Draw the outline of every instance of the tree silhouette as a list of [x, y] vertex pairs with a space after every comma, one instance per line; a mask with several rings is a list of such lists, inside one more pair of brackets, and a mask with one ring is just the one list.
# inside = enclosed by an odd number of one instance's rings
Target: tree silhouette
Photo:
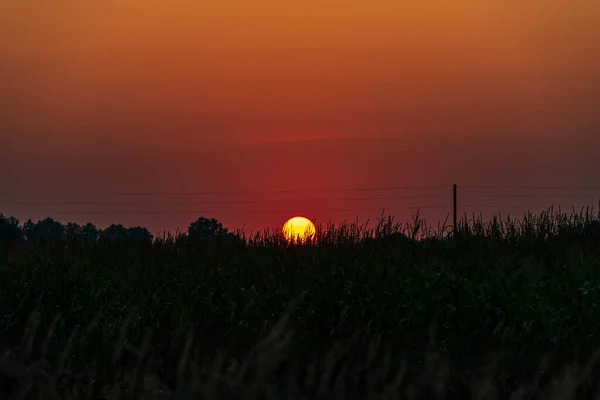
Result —
[[9, 243], [13, 243], [21, 241], [23, 238], [23, 233], [21, 228], [19, 225], [19, 220], [13, 217], [6, 217], [0, 212], [0, 242]]
[[34, 223], [30, 218], [23, 226], [24, 235], [27, 241], [34, 244], [57, 245], [61, 243], [63, 239], [64, 226], [51, 218], [47, 218], [36, 223]]
[[151, 244], [153, 239], [153, 235], [146, 228], [138, 227], [134, 227], [132, 228], [128, 228], [127, 231], [128, 242], [134, 244]]
[[74, 246], [80, 246], [89, 247], [93, 246], [96, 242], [98, 237], [98, 230], [93, 224], [89, 223], [83, 226], [79, 225], [76, 223], [69, 223], [64, 227], [63, 237], [64, 241], [68, 244]]
[[113, 224], [105, 229], [100, 231], [98, 235], [98, 243], [103, 245], [126, 244], [152, 244], [153, 235], [145, 228], [140, 227], [126, 228], [120, 224]]
[[187, 237], [190, 244], [210, 243], [236, 244], [240, 244], [244, 241], [239, 236], [239, 235], [228, 232], [227, 228], [224, 228], [221, 222], [213, 218], [210, 219], [202, 217], [191, 223], [188, 229], [188, 233]]
[[188, 229], [188, 237], [196, 239], [196, 238], [203, 239], [221, 237], [228, 235], [228, 230], [223, 227], [222, 223], [217, 220], [213, 218], [209, 219], [201, 217], [199, 219], [191, 223]]
[[83, 243], [88, 246], [92, 246], [97, 242], [99, 231], [93, 224], [87, 223], [85, 226], [81, 227], [80, 234], [80, 238]]
[[123, 225], [119, 224], [112, 224], [105, 229], [99, 231], [98, 238], [98, 243], [102, 245], [123, 244], [126, 242], [127, 237], [127, 233], [126, 229]]

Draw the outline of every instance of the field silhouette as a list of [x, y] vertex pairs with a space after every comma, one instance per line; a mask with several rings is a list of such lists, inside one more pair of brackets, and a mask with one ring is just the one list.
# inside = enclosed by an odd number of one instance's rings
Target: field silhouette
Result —
[[113, 225], [105, 229], [71, 223], [63, 225], [51, 219], [21, 224], [14, 218], [0, 217], [0, 385], [2, 398], [100, 398], [365, 399], [460, 399], [590, 399], [598, 397], [600, 337], [597, 306], [600, 302], [600, 215], [589, 209], [567, 214], [551, 209], [539, 215], [527, 214], [518, 219], [462, 220], [455, 231], [443, 224], [435, 230], [418, 217], [405, 224], [383, 216], [374, 226], [347, 224], [319, 227], [315, 240], [300, 244], [288, 244], [279, 232], [265, 232], [248, 237], [242, 232], [231, 233], [215, 219], [198, 218], [185, 233], [153, 236], [145, 228]]

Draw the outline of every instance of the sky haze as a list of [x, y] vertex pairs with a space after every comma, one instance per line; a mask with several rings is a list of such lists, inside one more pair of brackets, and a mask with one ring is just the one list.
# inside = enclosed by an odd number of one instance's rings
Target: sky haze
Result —
[[[198, 210], [222, 221], [228, 228], [279, 226], [292, 215], [308, 215], [320, 221], [376, 217], [384, 207], [405, 220], [422, 204], [424, 215], [436, 220], [451, 211], [451, 184], [463, 185], [460, 212], [495, 212], [498, 204], [504, 213], [538, 209], [554, 203], [597, 206], [600, 195], [600, 44], [600, 2], [589, 0], [551, 0], [486, 2], [471, 0], [402, 2], [394, 0], [324, 0], [295, 3], [271, 0], [168, 1], [148, 0], [4, 0], [0, 6], [0, 211], [24, 220], [54, 216], [59, 220], [91, 221], [101, 226], [115, 222], [161, 230], [186, 229]], [[337, 188], [407, 188], [400, 191], [310, 192]], [[481, 186], [579, 186], [568, 189], [499, 188], [486, 192]], [[242, 192], [208, 196], [174, 195], [184, 192]], [[113, 196], [126, 191], [136, 196]], [[498, 196], [524, 196], [510, 200]], [[292, 189], [295, 193], [273, 193]]]

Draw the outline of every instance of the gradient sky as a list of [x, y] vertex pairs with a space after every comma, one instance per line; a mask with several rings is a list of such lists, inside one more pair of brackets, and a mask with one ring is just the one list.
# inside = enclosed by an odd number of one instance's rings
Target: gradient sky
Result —
[[[433, 222], [450, 212], [451, 184], [459, 183], [459, 212], [521, 212], [560, 203], [564, 205], [597, 205], [600, 192], [600, 123], [600, 3], [596, 0], [438, 0], [420, 1], [374, 0], [311, 0], [300, 2], [273, 0], [85, 0], [2, 0], [0, 8], [0, 211], [23, 219], [53, 216], [62, 221], [94, 222], [102, 227], [111, 222], [145, 226], [154, 231], [184, 229], [200, 214], [220, 219], [229, 228], [257, 229], [279, 225], [295, 214], [307, 215], [321, 222], [373, 218], [384, 208], [404, 219], [414, 213], [416, 206], [433, 207], [422, 212]], [[429, 186], [398, 191], [310, 192], [335, 188], [406, 188], [412, 186]], [[592, 186], [598, 189], [477, 188], [467, 186]], [[183, 192], [242, 192], [207, 196], [164, 194]], [[136, 196], [113, 196], [120, 192], [135, 192]], [[273, 193], [277, 190], [297, 190], [293, 193]], [[506, 195], [524, 196], [507, 200]]]

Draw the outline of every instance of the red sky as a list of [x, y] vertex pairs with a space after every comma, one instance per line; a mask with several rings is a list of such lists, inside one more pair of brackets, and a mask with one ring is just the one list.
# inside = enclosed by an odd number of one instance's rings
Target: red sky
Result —
[[[179, 227], [183, 230], [199, 215], [219, 218], [228, 228], [277, 226], [298, 213], [321, 221], [376, 217], [384, 207], [404, 219], [424, 205], [423, 214], [434, 222], [451, 211], [451, 184], [459, 183], [459, 212], [523, 212], [528, 206], [535, 211], [551, 204], [596, 205], [600, 194], [600, 113], [600, 3], [595, 0], [547, 0], [519, 1], [441, 0], [406, 2], [394, 0], [312, 0], [301, 2], [266, 0], [185, 1], [181, 0], [4, 0], [0, 5], [0, 211], [23, 219], [53, 216], [60, 220], [92, 221], [102, 227], [111, 222], [145, 226], [154, 231]], [[346, 188], [400, 188], [447, 185], [398, 191], [315, 192], [311, 190]], [[466, 186], [593, 186], [589, 189], [479, 188]], [[243, 192], [208, 196], [172, 195], [183, 192]], [[120, 192], [135, 192], [137, 196], [110, 196]], [[149, 191], [161, 196], [138, 195]]]

